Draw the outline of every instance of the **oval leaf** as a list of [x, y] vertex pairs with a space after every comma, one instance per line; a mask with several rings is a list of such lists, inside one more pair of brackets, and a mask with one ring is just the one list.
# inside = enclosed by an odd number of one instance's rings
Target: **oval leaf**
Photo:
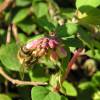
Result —
[[36, 86], [38, 87], [33, 87], [31, 93], [32, 100], [68, 100], [66, 97], [62, 96], [55, 92], [52, 92], [46, 88], [41, 86]]
[[15, 16], [14, 15], [13, 23], [17, 23], [21, 21], [27, 17], [29, 13], [29, 9], [26, 8], [24, 9], [19, 10]]
[[69, 96], [77, 96], [77, 92], [73, 85], [70, 83], [66, 81], [64, 81], [62, 85], [62, 87], [65, 91], [65, 94]]
[[19, 71], [21, 65], [20, 64], [17, 58], [18, 46], [14, 43], [7, 45], [3, 45], [0, 49], [0, 59], [3, 65], [9, 69], [15, 71]]

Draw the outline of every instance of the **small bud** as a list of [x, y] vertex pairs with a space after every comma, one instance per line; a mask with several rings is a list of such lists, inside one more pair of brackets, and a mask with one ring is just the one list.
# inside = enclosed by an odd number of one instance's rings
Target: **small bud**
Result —
[[50, 39], [48, 45], [49, 43], [50, 48], [55, 48], [58, 44], [58, 42], [56, 40]]

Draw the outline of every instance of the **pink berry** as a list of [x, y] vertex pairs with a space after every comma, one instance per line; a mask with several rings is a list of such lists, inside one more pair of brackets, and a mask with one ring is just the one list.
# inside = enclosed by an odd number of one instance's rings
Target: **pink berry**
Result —
[[50, 48], [55, 48], [58, 44], [58, 42], [56, 40], [50, 39], [48, 45], [49, 43]]

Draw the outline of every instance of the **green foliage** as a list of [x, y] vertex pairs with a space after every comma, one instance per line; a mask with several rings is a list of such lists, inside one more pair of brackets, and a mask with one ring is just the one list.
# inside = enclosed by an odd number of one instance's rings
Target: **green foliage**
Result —
[[12, 100], [10, 97], [4, 94], [0, 94], [0, 96], [1, 100]]
[[19, 6], [23, 7], [28, 5], [32, 3], [32, 0], [16, 0], [16, 5]]
[[87, 6], [98, 7], [100, 4], [100, 0], [76, 0], [76, 7], [79, 8], [83, 6]]
[[[87, 16], [82, 18], [81, 20], [80, 18], [80, 23], [85, 23], [89, 24], [100, 25], [100, 18], [99, 20], [100, 17], [99, 12], [100, 14], [100, 10], [97, 8], [96, 8], [89, 6], [84, 6], [80, 8], [80, 10], [82, 13], [86, 13]], [[94, 20], [93, 21], [93, 19], [94, 19]]]
[[36, 4], [33, 3], [33, 10], [36, 16], [39, 17], [45, 16], [48, 12], [48, 8], [46, 4], [41, 2], [42, 3], [36, 3], [38, 4], [34, 3]]
[[38, 99], [36, 100], [41, 100], [41, 98], [44, 100], [52, 100], [50, 99], [57, 100], [63, 100], [61, 99], [65, 100], [69, 100], [66, 98], [67, 97], [61, 96], [57, 93], [56, 92], [52, 92], [48, 89], [44, 87], [40, 86], [36, 87], [33, 87], [31, 93], [32, 100]]
[[92, 81], [94, 85], [99, 87], [100, 79], [100, 72], [98, 72], [100, 71], [96, 72], [92, 78]]
[[59, 36], [60, 37], [64, 37], [64, 38], [75, 34], [77, 32], [78, 28], [77, 24], [71, 23], [67, 23], [63, 26], [60, 26], [56, 29], [58, 37]]
[[92, 50], [88, 50], [86, 53], [87, 55], [95, 59], [100, 60], [100, 51], [98, 50], [94, 50], [94, 54]]
[[43, 82], [48, 81], [50, 76], [48, 75], [47, 74], [45, 68], [41, 67], [38, 65], [37, 64], [33, 71], [30, 71], [29, 74], [32, 82], [33, 81], [38, 81], [41, 82], [39, 81]]
[[36, 28], [36, 26], [31, 18], [27, 18], [25, 19], [17, 24], [17, 25], [21, 30], [29, 35], [33, 33], [31, 32], [34, 32]]
[[77, 91], [72, 84], [66, 81], [64, 81], [62, 85], [62, 89], [64, 90], [65, 95], [72, 96], [77, 96]]
[[[8, 2], [11, 1], [11, 3], [7, 3], [3, 4], [4, 0], [0, 0], [0, 67], [2, 67], [6, 73], [12, 77], [12, 78], [20, 80], [19, 76], [21, 67], [23, 70], [22, 74], [26, 77], [20, 81], [39, 82], [47, 82], [47, 86], [33, 86], [35, 87], [27, 86], [16, 86], [12, 84], [3, 77], [2, 76], [2, 70], [0, 73], [0, 100], [14, 100], [12, 99], [21, 100], [100, 100], [100, 85], [99, 87], [100, 81], [100, 43], [100, 0], [42, 0], [8, 0]], [[53, 49], [52, 46], [49, 48], [47, 47], [53, 44], [53, 43], [43, 41], [34, 48], [35, 44], [39, 40], [44, 38], [48, 38], [54, 40], [59, 43]], [[84, 49], [79, 58], [72, 59], [74, 55], [79, 47]], [[53, 55], [57, 60], [53, 59], [51, 51], [57, 51], [58, 47], [63, 47], [58, 55]], [[22, 62], [18, 59], [18, 50], [22, 50], [21, 58]], [[23, 51], [26, 49], [22, 46], [33, 46], [28, 49], [31, 52]], [[65, 79], [63, 83], [62, 80], [66, 71], [68, 75], [67, 80]], [[36, 56], [44, 49], [42, 56]], [[61, 54], [63, 55], [68, 55], [64, 58], [60, 58]], [[46, 45], [46, 47], [42, 48], [43, 45]], [[33, 63], [34, 58], [37, 60]], [[72, 67], [71, 71], [67, 70]], [[68, 68], [72, 63], [74, 64]], [[15, 27], [12, 27], [14, 23]], [[73, 62], [70, 62], [71, 58]], [[67, 53], [65, 54], [64, 49]], [[26, 63], [22, 63], [26, 61]], [[29, 66], [24, 65], [26, 64]], [[76, 62], [73, 61], [76, 60]], [[24, 53], [24, 58], [23, 56]], [[24, 72], [25, 69], [25, 74]], [[27, 74], [26, 72], [27, 69]]]
[[44, 16], [42, 17], [37, 20], [37, 24], [41, 27], [50, 32], [51, 32], [55, 29], [54, 25], [50, 22], [49, 23], [48, 19]]
[[[9, 69], [14, 71], [18, 71], [21, 65], [20, 64], [18, 61], [17, 57], [18, 47], [16, 44], [17, 43], [13, 43], [8, 45], [3, 45], [0, 49], [0, 60], [4, 65], [5, 67]], [[12, 58], [12, 59], [11, 60], [11, 58]]]
[[25, 9], [22, 9], [18, 12], [17, 13], [14, 18], [13, 21], [13, 23], [17, 23], [24, 20], [28, 15], [29, 13], [29, 9], [27, 8], [23, 8]]
[[93, 93], [94, 95], [95, 89], [95, 88], [91, 82], [84, 82], [79, 85], [80, 91], [78, 96], [78, 100], [85, 100], [83, 99], [87, 100], [91, 100], [92, 98]]

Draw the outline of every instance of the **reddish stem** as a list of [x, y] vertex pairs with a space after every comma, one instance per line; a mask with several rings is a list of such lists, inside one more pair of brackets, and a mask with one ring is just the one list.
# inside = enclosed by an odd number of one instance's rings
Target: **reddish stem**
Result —
[[63, 77], [62, 78], [61, 83], [63, 83], [63, 81], [67, 78], [70, 71], [72, 67], [72, 66], [75, 62], [79, 56], [80, 54], [83, 50], [83, 48], [79, 48], [74, 54], [72, 58], [68, 64]]

